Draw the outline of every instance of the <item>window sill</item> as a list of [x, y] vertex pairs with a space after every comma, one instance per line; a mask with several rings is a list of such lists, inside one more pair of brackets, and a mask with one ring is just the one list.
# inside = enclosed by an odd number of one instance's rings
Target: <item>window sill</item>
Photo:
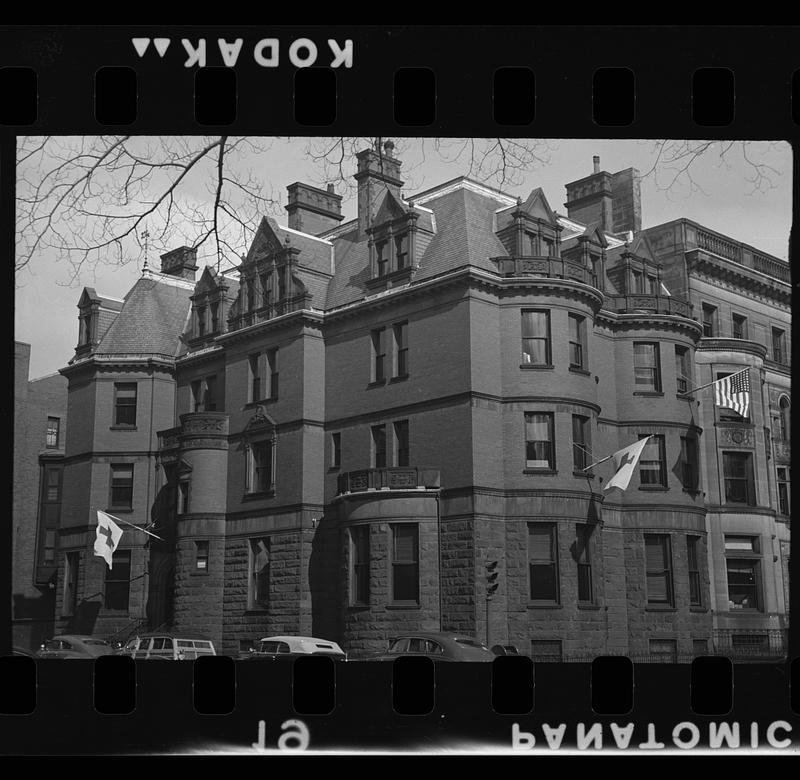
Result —
[[553, 469], [531, 468], [526, 468], [522, 470], [524, 474], [538, 475], [551, 476], [557, 475], [558, 471]]
[[669, 488], [667, 486], [657, 485], [640, 485], [637, 490], [648, 492], [668, 492]]
[[689, 611], [693, 613], [703, 614], [708, 613], [709, 609], [701, 606], [690, 606]]
[[592, 611], [600, 611], [601, 609], [600, 605], [592, 604], [585, 604], [577, 603], [577, 610]]
[[113, 425], [108, 429], [118, 431], [136, 431], [138, 426], [134, 425]]
[[389, 384], [401, 382], [408, 380], [410, 374], [401, 375], [395, 376], [389, 379]]
[[386, 382], [385, 378], [380, 380], [376, 380], [368, 383], [367, 388], [368, 389], [385, 386]]
[[683, 400], [691, 403], [692, 402], [696, 400], [692, 396], [688, 395], [683, 395], [679, 393], [675, 395], [677, 400]]
[[278, 401], [278, 396], [273, 397], [260, 399], [261, 400], [250, 401], [245, 404], [243, 408], [246, 409], [256, 408], [258, 406], [267, 404]]
[[191, 576], [196, 577], [205, 577], [209, 575], [209, 574], [208, 570], [196, 570], [191, 572]]
[[587, 376], [591, 376], [591, 371], [588, 370], [581, 367], [574, 366], [570, 365], [569, 370], [570, 372]]
[[329, 473], [334, 472], [338, 472], [341, 470], [341, 466], [338, 465], [329, 467], [328, 471]]
[[417, 610], [421, 609], [421, 605], [417, 602], [410, 602], [408, 603], [399, 602], [385, 605], [385, 609], [390, 610]]
[[531, 370], [550, 370], [554, 369], [554, 365], [550, 364], [534, 364], [524, 363], [520, 365], [520, 369]]
[[645, 608], [645, 612], [673, 613], [678, 611], [677, 608], [671, 605], [664, 605], [648, 604]]
[[275, 497], [275, 490], [257, 492], [245, 493], [242, 498], [242, 501], [248, 501], [263, 500]]
[[664, 393], [661, 391], [634, 391], [632, 396], [645, 397], [664, 397]]
[[595, 475], [591, 472], [587, 472], [578, 470], [573, 470], [573, 477], [583, 478], [594, 479]]
[[563, 605], [559, 603], [547, 602], [527, 602], [527, 609], [562, 609]]

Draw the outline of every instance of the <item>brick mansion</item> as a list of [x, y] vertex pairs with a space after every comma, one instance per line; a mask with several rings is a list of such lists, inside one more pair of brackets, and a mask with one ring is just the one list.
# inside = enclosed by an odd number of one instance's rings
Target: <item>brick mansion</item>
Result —
[[[536, 660], [586, 660], [611, 653], [672, 662], [718, 651], [742, 658], [785, 655], [789, 608], [791, 277], [788, 263], [686, 218], [644, 228], [638, 171], [605, 172], [596, 157], [592, 174], [566, 185], [564, 214], [553, 209], [541, 189], [512, 195], [462, 177], [410, 196], [403, 191], [402, 166], [389, 142], [357, 154], [357, 218], [343, 219], [340, 195], [299, 182], [288, 185], [287, 226], [265, 217], [238, 268], [222, 272], [197, 266], [195, 250], [182, 246], [161, 256], [160, 271], [146, 269], [121, 301], [86, 287], [78, 303], [78, 345], [46, 387], [27, 380], [26, 352], [17, 352], [17, 420], [34, 440], [15, 475], [15, 489], [33, 496], [28, 508], [15, 498], [14, 633], [21, 643], [68, 631], [124, 639], [135, 631], [165, 629], [212, 638], [219, 652], [235, 656], [258, 638], [282, 633], [337, 640], [350, 654], [385, 648], [388, 638], [409, 630], [458, 630], [484, 641], [513, 644]], [[690, 391], [748, 367], [751, 390], [748, 416], [715, 405], [711, 390]], [[125, 526], [111, 569], [93, 551], [98, 509], [158, 534], [160, 540]], [[610, 462], [585, 467], [646, 436], [650, 436], [627, 490], [602, 490], [613, 472]], [[487, 567], [496, 561], [499, 583], [487, 606]]]

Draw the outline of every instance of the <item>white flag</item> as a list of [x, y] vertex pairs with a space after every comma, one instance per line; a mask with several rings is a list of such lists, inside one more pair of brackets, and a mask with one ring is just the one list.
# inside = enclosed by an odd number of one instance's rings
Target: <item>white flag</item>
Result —
[[98, 510], [97, 512], [98, 520], [96, 531], [96, 538], [94, 546], [94, 554], [103, 557], [106, 561], [110, 571], [112, 568], [112, 557], [113, 553], [117, 548], [123, 533], [122, 529], [116, 524], [108, 514]]
[[645, 446], [651, 437], [648, 436], [616, 452], [612, 456], [612, 461], [614, 465], [615, 472], [611, 479], [607, 482], [602, 490], [606, 491], [613, 487], [617, 487], [624, 491], [627, 488], [634, 470], [640, 458], [642, 452]]

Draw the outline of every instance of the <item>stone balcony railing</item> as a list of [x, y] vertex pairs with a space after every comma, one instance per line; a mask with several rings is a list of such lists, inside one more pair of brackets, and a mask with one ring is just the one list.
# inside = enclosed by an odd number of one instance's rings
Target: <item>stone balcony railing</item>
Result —
[[538, 277], [574, 280], [597, 288], [597, 276], [591, 269], [574, 262], [555, 257], [535, 256], [519, 256], [517, 257], [500, 257], [492, 258], [502, 276], [509, 277]]
[[713, 652], [718, 655], [727, 656], [733, 660], [748, 661], [778, 659], [786, 656], [788, 649], [788, 631], [784, 629], [715, 629], [712, 636]]
[[761, 253], [751, 247], [704, 228], [696, 229], [696, 239], [697, 247], [705, 251], [752, 269], [787, 283], [791, 283], [791, 276], [789, 264], [780, 260]]
[[607, 296], [604, 308], [619, 313], [635, 313], [642, 312], [656, 314], [664, 314], [677, 315], [691, 319], [692, 313], [692, 307], [688, 302], [669, 296], [649, 294], [633, 294], [620, 296]]
[[182, 430], [182, 426], [179, 426], [157, 432], [158, 442], [158, 449], [162, 451], [172, 449], [179, 445], [179, 435]]
[[338, 495], [352, 493], [385, 490], [438, 489], [440, 485], [440, 472], [436, 469], [413, 467], [387, 467], [346, 472], [338, 476]]

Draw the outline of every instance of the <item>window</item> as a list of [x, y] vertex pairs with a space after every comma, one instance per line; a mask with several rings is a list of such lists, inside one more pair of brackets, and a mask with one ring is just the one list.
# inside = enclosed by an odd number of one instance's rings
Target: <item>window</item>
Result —
[[114, 425], [117, 426], [134, 427], [136, 423], [137, 391], [137, 383], [114, 383], [115, 398], [114, 401], [115, 406]]
[[636, 391], [661, 392], [661, 380], [659, 347], [657, 343], [634, 342], [633, 346], [634, 352], [634, 370]]
[[261, 306], [266, 307], [270, 306], [272, 301], [271, 277], [272, 277], [271, 273], [264, 273], [260, 275], [260, 279], [262, 296]]
[[635, 294], [639, 294], [644, 292], [643, 283], [643, 275], [641, 271], [632, 270], [632, 279], [633, 283], [632, 288], [632, 292]]
[[591, 526], [578, 524], [576, 528], [576, 540], [575, 559], [577, 566], [578, 592], [578, 603], [593, 603], [593, 590], [590, 545], [592, 530]]
[[699, 482], [698, 453], [699, 443], [696, 436], [686, 436], [681, 438], [681, 479], [683, 488], [689, 491], [697, 491]]
[[124, 611], [128, 611], [129, 601], [131, 554], [130, 550], [122, 551], [118, 549], [113, 553], [113, 568], [109, 569], [105, 566], [105, 582], [104, 605], [106, 609]]
[[92, 337], [92, 330], [93, 320], [91, 312], [87, 312], [80, 320], [80, 324], [79, 343], [82, 345], [91, 343]]
[[371, 331], [372, 355], [372, 369], [371, 382], [383, 382], [385, 379], [385, 346], [384, 342], [385, 332], [385, 328], [382, 328]]
[[372, 468], [385, 468], [387, 464], [386, 433], [386, 429], [385, 425], [379, 425], [371, 427], [372, 452]]
[[64, 591], [62, 607], [62, 616], [71, 616], [75, 614], [77, 606], [79, 564], [80, 558], [80, 553], [76, 551], [65, 553]]
[[201, 337], [205, 335], [206, 329], [206, 306], [201, 306], [196, 309], [197, 323], [197, 334]]
[[645, 552], [647, 604], [657, 606], [674, 606], [673, 593], [670, 539], [668, 535], [654, 535], [644, 534]]
[[556, 248], [555, 243], [552, 239], [542, 236], [541, 238], [542, 246], [544, 250], [544, 255], [551, 257], [556, 257]]
[[725, 486], [725, 497], [727, 503], [746, 504], [752, 506], [756, 504], [755, 495], [752, 453], [736, 452], [723, 452], [723, 467]]
[[110, 505], [112, 509], [132, 509], [133, 481], [134, 468], [133, 464], [125, 464], [123, 465], [111, 465], [111, 486]]
[[708, 654], [708, 639], [693, 639], [692, 644], [693, 654], [696, 656], [703, 656]]
[[788, 442], [790, 439], [790, 401], [784, 394], [779, 401], [779, 408], [780, 412], [779, 417], [779, 433], [781, 441]]
[[783, 330], [776, 328], [772, 328], [772, 357], [775, 362], [783, 364], [787, 363], [788, 354], [786, 354], [785, 343], [785, 333]]
[[649, 645], [651, 660], [661, 663], [677, 663], [677, 640], [671, 639], [649, 639]]
[[703, 337], [713, 337], [715, 334], [716, 307], [706, 304], [702, 304], [702, 313]]
[[734, 339], [747, 339], [747, 318], [741, 315], [733, 314], [732, 317], [732, 334]]
[[193, 404], [193, 410], [195, 413], [203, 411], [203, 392], [202, 381], [198, 379], [191, 382], [191, 389]]
[[52, 567], [55, 567], [58, 542], [58, 530], [60, 523], [62, 475], [63, 471], [61, 466], [44, 466], [41, 482], [41, 493], [37, 534], [38, 538], [36, 566], [45, 568], [37, 568], [36, 575], [36, 583], [48, 582], [52, 574]]
[[573, 469], [576, 471], [583, 471], [590, 463], [590, 421], [589, 417], [580, 415], [572, 415], [572, 434], [573, 456]]
[[391, 524], [392, 542], [391, 569], [392, 579], [392, 601], [397, 602], [419, 602], [419, 560], [418, 556], [419, 538], [419, 529], [417, 524]]
[[278, 297], [281, 302], [286, 298], [287, 287], [286, 282], [286, 266], [277, 269], [278, 289]]
[[579, 315], [569, 314], [569, 364], [571, 368], [584, 369], [585, 349], [585, 318]]
[[700, 573], [699, 564], [699, 556], [698, 552], [700, 545], [700, 537], [691, 535], [687, 535], [686, 539], [687, 544], [688, 577], [689, 581], [689, 602], [690, 606], [702, 606]]
[[195, 542], [195, 550], [196, 554], [195, 559], [195, 569], [199, 571], [207, 572], [209, 560], [209, 540], [199, 540]]
[[754, 536], [729, 536], [725, 535], [724, 540], [728, 589], [728, 606], [730, 610], [761, 610], [760, 587], [760, 557], [752, 557], [760, 554], [759, 538]]
[[[666, 467], [665, 444], [663, 435], [651, 435], [641, 454], [639, 463], [640, 481], [640, 486], [656, 486], [667, 487]], [[646, 438], [647, 434], [640, 434], [639, 439]]]
[[178, 483], [178, 514], [184, 514], [189, 512], [189, 480], [183, 480]]
[[249, 371], [249, 395], [248, 402], [253, 403], [261, 399], [260, 358], [260, 354], [253, 354], [248, 357]]
[[369, 525], [355, 527], [350, 529], [351, 571], [351, 604], [369, 604]]
[[216, 398], [216, 375], [212, 375], [205, 378], [204, 404], [205, 411], [216, 411], [217, 407]]
[[251, 442], [247, 450], [247, 476], [246, 493], [262, 493], [272, 491], [273, 483], [273, 440], [263, 440], [255, 442]]
[[215, 333], [219, 331], [219, 304], [215, 302], [210, 304], [211, 324], [211, 332]]
[[278, 399], [279, 382], [278, 361], [278, 348], [274, 348], [267, 351], [266, 355], [267, 367], [267, 371], [269, 375], [269, 393], [266, 397], [270, 399]]
[[257, 307], [257, 303], [255, 289], [255, 283], [254, 279], [249, 279], [246, 281], [247, 301], [247, 307], [250, 312]]
[[404, 377], [408, 375], [408, 352], [407, 339], [408, 323], [400, 323], [393, 326], [395, 350], [395, 377]]
[[651, 295], [658, 295], [658, 281], [656, 276], [647, 275], [647, 293]]
[[42, 565], [47, 566], [51, 566], [55, 565], [56, 545], [56, 529], [46, 529], [44, 537], [44, 543], [42, 557]]
[[557, 534], [555, 524], [536, 523], [528, 525], [528, 553], [530, 597], [531, 601], [541, 601], [555, 603], [559, 601], [558, 580], [557, 549]]
[[397, 467], [408, 467], [410, 462], [409, 455], [409, 420], [402, 420], [394, 423], [395, 458], [394, 462]]
[[403, 234], [395, 237], [395, 254], [397, 271], [405, 268], [408, 264], [408, 234]]
[[678, 393], [686, 393], [689, 389], [690, 376], [689, 355], [688, 348], [677, 345], [675, 347], [675, 360], [676, 388]]
[[561, 640], [531, 640], [531, 657], [534, 662], [562, 662], [562, 644]]
[[522, 363], [528, 365], [550, 365], [550, 341], [549, 312], [539, 311], [527, 311], [523, 310], [521, 314], [522, 318]]
[[331, 468], [339, 468], [341, 465], [341, 433], [336, 432], [331, 435]]
[[388, 273], [389, 267], [389, 255], [388, 242], [385, 240], [376, 243], [376, 262], [377, 276], [380, 277], [384, 276]]
[[777, 467], [777, 484], [778, 494], [779, 512], [783, 515], [790, 515], [790, 469], [787, 467]]
[[526, 469], [542, 469], [555, 470], [555, 453], [553, 429], [553, 413], [525, 413], [526, 442]]
[[59, 444], [60, 418], [56, 417], [47, 417], [46, 442], [46, 448], [58, 448]]
[[271, 547], [269, 538], [250, 539], [249, 560], [249, 569], [250, 573], [249, 584], [248, 609], [265, 609], [269, 606], [270, 584], [270, 569]]
[[62, 467], [46, 468], [46, 489], [44, 499], [44, 503], [60, 503], [61, 499], [61, 487]]

